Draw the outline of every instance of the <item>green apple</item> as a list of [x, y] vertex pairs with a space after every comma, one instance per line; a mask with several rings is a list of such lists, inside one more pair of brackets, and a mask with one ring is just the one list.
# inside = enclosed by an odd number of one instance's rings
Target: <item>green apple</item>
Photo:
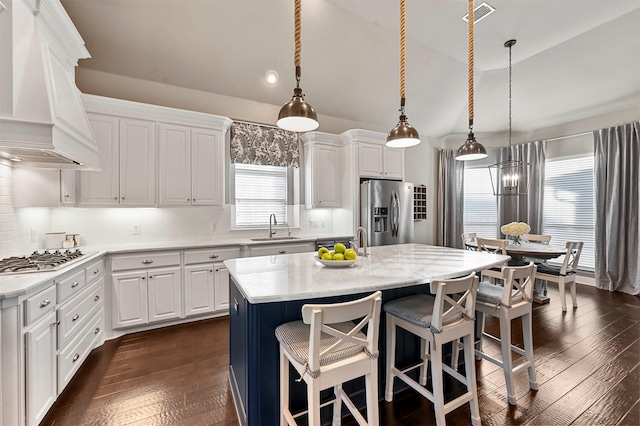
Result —
[[357, 254], [355, 250], [351, 249], [347, 249], [344, 254], [344, 258], [347, 260], [354, 260], [357, 258]]
[[336, 245], [335, 243], [334, 249], [336, 253], [344, 253], [346, 249], [345, 245], [342, 243], [337, 243]]
[[322, 260], [333, 260], [333, 255], [330, 253], [324, 253], [322, 257]]
[[326, 247], [322, 246], [324, 247], [320, 247], [320, 249], [318, 251], [318, 258], [322, 258], [324, 254], [329, 252], [329, 251]]
[[333, 260], [337, 261], [341, 261], [345, 260], [344, 254], [342, 253], [337, 253], [333, 256]]

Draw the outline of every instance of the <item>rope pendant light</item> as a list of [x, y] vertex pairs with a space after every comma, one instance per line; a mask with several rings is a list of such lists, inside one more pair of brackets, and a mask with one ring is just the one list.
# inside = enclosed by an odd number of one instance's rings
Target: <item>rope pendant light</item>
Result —
[[317, 114], [313, 107], [304, 100], [304, 95], [300, 87], [301, 71], [301, 0], [295, 0], [294, 19], [295, 17], [295, 54], [294, 58], [296, 85], [292, 99], [282, 107], [278, 115], [277, 126], [285, 130], [300, 132], [305, 132], [315, 130], [319, 125]]
[[400, 93], [401, 101], [399, 122], [388, 134], [386, 142], [386, 146], [391, 147], [407, 147], [414, 146], [420, 143], [419, 136], [417, 130], [408, 123], [405, 113], [405, 34], [405, 0], [400, 0]]
[[504, 43], [504, 47], [509, 48], [509, 127], [508, 142], [507, 161], [502, 162], [489, 166], [490, 173], [494, 195], [498, 196], [509, 195], [522, 195], [527, 193], [528, 188], [529, 172], [530, 164], [523, 161], [512, 159], [512, 59], [511, 50], [512, 46], [516, 44], [516, 40], [512, 39]]
[[468, 5], [468, 19], [469, 42], [468, 59], [468, 109], [469, 131], [468, 137], [466, 141], [458, 150], [455, 159], [463, 161], [481, 159], [487, 157], [486, 150], [484, 146], [477, 142], [473, 133], [474, 105], [474, 76], [473, 72], [474, 48], [474, 0], [469, 0]]

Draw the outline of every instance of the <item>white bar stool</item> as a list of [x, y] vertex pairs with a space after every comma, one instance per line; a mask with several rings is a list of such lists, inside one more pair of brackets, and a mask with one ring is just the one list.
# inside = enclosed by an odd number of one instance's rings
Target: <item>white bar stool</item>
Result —
[[[478, 251], [483, 251], [498, 254], [507, 255], [507, 248], [509, 241], [505, 239], [492, 239], [482, 238], [478, 237], [477, 240]], [[481, 271], [482, 281], [486, 275], [493, 284], [495, 278], [501, 279], [502, 277], [501, 267], [495, 267]]]
[[[297, 425], [295, 418], [308, 412], [308, 425], [313, 426], [320, 425], [320, 391], [334, 387], [335, 400], [329, 402], [333, 407], [333, 425], [340, 424], [341, 418], [341, 401], [345, 404], [360, 425], [379, 425], [378, 406], [378, 330], [382, 300], [380, 290], [367, 297], [349, 302], [333, 304], [305, 304], [302, 308], [303, 320], [286, 323], [277, 327], [275, 331], [276, 337], [280, 343], [280, 425]], [[289, 362], [295, 368], [307, 385], [308, 409], [293, 416], [289, 409]], [[367, 421], [360, 413], [351, 400], [342, 389], [342, 383], [365, 376]], [[362, 331], [366, 326], [366, 334]], [[358, 320], [357, 324], [352, 320]]]
[[[470, 403], [472, 425], [477, 425], [481, 423], [478, 404], [475, 369], [475, 361], [473, 357], [474, 337], [474, 318], [478, 279], [474, 272], [463, 278], [433, 281], [430, 285], [430, 290], [435, 296], [419, 294], [390, 301], [384, 305], [386, 316], [386, 383], [385, 400], [390, 403], [393, 399], [393, 384], [396, 377], [403, 381], [434, 404], [436, 424], [445, 425], [445, 415], [466, 403]], [[420, 337], [422, 344], [422, 363], [400, 371], [395, 365], [396, 327], [400, 327]], [[449, 342], [456, 342], [462, 337], [465, 350], [465, 366], [465, 377], [442, 362], [442, 347]], [[445, 404], [443, 389], [443, 370], [466, 386], [467, 392]], [[424, 386], [426, 384], [427, 362], [431, 362], [431, 368], [433, 392], [429, 392]], [[406, 373], [420, 366], [420, 384], [410, 377]]]

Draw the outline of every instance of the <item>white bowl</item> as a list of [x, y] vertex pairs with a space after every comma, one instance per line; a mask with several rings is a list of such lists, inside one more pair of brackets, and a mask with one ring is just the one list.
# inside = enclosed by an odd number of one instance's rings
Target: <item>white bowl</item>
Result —
[[325, 266], [330, 267], [347, 267], [353, 265], [357, 260], [358, 259], [348, 260], [324, 260], [317, 257], [315, 257], [316, 260]]

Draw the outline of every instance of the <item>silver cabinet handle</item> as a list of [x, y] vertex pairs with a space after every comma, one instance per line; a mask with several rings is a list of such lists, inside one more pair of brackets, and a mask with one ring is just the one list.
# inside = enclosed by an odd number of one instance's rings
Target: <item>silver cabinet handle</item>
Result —
[[153, 276], [149, 276], [149, 279], [153, 279]]
[[100, 300], [100, 296], [98, 295], [97, 294], [94, 298], [94, 301], [96, 301]]
[[67, 194], [63, 196], [66, 198], [69, 198], [69, 195]]
[[126, 199], [124, 198], [126, 197], [121, 197], [122, 200]]
[[140, 263], [145, 264], [152, 264], [153, 262], [153, 260], [144, 260]]
[[213, 254], [208, 257], [211, 259], [217, 259], [219, 256], [217, 254]]
[[76, 288], [79, 284], [79, 282], [78, 281], [74, 281], [71, 286], [71, 288]]
[[96, 274], [97, 274], [101, 271], [97, 268], [95, 269], [94, 269], [93, 273]]
[[79, 315], [77, 314], [75, 314], [72, 319], [72, 322], [74, 322], [79, 319]]
[[143, 280], [145, 280], [147, 278], [143, 276], [143, 277], [140, 278]]
[[96, 327], [95, 331], [94, 329], [94, 334], [98, 334], [100, 332], [100, 328], [98, 327]]
[[285, 254], [286, 252], [286, 250], [281, 250], [280, 249], [279, 254]]
[[76, 353], [73, 358], [72, 361], [72, 362], [76, 362], [79, 359], [80, 355], [79, 353]]
[[[213, 270], [209, 270], [209, 272], [213, 272]], [[217, 269], [216, 270], [217, 272]]]
[[239, 304], [236, 298], [234, 298], [234, 308], [235, 312], [239, 314]]
[[40, 304], [40, 308], [43, 308], [49, 305], [52, 302], [48, 299], [44, 299]]
[[189, 197], [188, 199], [187, 197], [187, 201], [190, 201]]
[[194, 197], [193, 201], [195, 202], [196, 200]]

